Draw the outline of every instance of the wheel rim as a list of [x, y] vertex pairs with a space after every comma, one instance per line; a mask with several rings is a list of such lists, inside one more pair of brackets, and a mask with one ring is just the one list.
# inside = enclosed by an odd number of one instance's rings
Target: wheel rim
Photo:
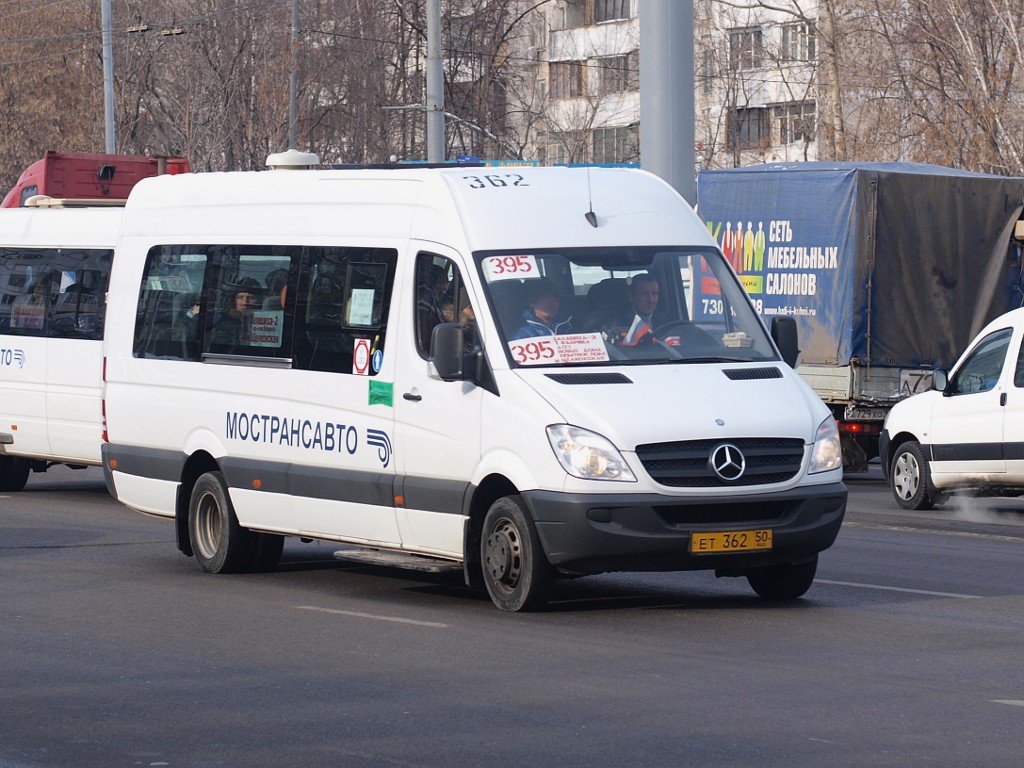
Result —
[[222, 518], [219, 505], [214, 495], [206, 491], [199, 499], [196, 506], [194, 527], [195, 545], [201, 557], [208, 560], [216, 555], [222, 535]]
[[485, 548], [485, 568], [490, 577], [491, 583], [506, 593], [514, 591], [522, 576], [523, 564], [523, 555], [522, 540], [518, 530], [511, 520], [501, 519], [493, 528], [486, 541]]
[[911, 453], [905, 452], [900, 454], [894, 464], [893, 473], [893, 488], [899, 498], [905, 501], [911, 500], [915, 495], [920, 485], [920, 468], [916, 459]]

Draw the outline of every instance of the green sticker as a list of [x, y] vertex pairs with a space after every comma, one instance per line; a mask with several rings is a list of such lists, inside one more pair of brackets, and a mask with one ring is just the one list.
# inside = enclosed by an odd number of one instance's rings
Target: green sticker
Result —
[[369, 381], [369, 404], [372, 405], [378, 404], [385, 405], [389, 407], [393, 407], [393, 383], [389, 382], [377, 381], [371, 378]]

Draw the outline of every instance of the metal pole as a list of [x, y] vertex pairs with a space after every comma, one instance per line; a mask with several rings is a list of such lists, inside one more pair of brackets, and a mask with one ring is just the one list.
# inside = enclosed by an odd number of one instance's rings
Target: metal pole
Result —
[[443, 69], [441, 54], [441, 25], [440, 0], [426, 0], [426, 21], [427, 43], [426, 72], [427, 152], [427, 161], [433, 163], [444, 162], [445, 156], [444, 88]]
[[673, 187], [692, 205], [696, 203], [695, 154], [694, 52], [693, 0], [640, 0], [640, 85], [641, 117], [640, 134], [642, 167], [660, 176]]
[[103, 0], [101, 9], [102, 31], [102, 43], [103, 47], [102, 56], [103, 67], [104, 99], [105, 152], [113, 155], [116, 151], [116, 138], [114, 92], [113, 60], [112, 41], [111, 0]]
[[297, 148], [297, 118], [299, 39], [300, 9], [300, 0], [293, 0], [292, 15], [291, 44], [291, 67], [289, 81], [289, 133], [288, 144], [289, 148]]

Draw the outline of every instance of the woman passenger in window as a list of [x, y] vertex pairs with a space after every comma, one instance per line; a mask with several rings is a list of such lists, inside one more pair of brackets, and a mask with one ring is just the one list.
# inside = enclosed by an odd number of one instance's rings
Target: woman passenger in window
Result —
[[214, 344], [236, 345], [245, 343], [245, 327], [249, 316], [253, 310], [260, 306], [261, 285], [254, 278], [245, 278], [238, 285], [234, 292], [229, 294], [229, 299], [225, 312], [217, 321], [214, 326], [212, 340]]

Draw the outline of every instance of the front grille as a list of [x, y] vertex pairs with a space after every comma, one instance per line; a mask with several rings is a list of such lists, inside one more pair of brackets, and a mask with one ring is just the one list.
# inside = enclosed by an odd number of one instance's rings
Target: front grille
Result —
[[[673, 487], [732, 487], [781, 483], [791, 479], [799, 472], [804, 454], [804, 442], [799, 439], [771, 438], [741, 438], [743, 439], [685, 441], [642, 445], [637, 447], [637, 454], [645, 469], [656, 483]], [[714, 449], [724, 443], [734, 446], [741, 451], [745, 459], [745, 470], [739, 478], [733, 481], [724, 481], [710, 468], [709, 459]]]

